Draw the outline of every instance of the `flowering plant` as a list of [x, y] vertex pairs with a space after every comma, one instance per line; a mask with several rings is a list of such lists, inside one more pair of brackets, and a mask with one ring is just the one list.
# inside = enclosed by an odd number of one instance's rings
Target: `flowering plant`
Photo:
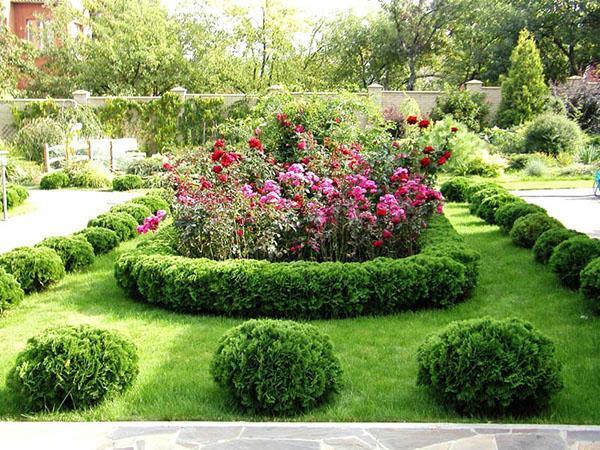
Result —
[[166, 211], [162, 210], [158, 210], [155, 215], [145, 218], [143, 223], [137, 227], [137, 234], [145, 234], [151, 231], [153, 232], [157, 231], [159, 227], [161, 222], [163, 221], [166, 216]]
[[[294, 150], [271, 152], [260, 139], [260, 130], [256, 130], [244, 148], [231, 149], [224, 140], [217, 140], [211, 150], [200, 149], [181, 155], [166, 166], [175, 190], [173, 212], [180, 239], [180, 251], [189, 256], [218, 259], [247, 258], [278, 260], [308, 259], [322, 261], [361, 261], [380, 256], [400, 257], [416, 253], [419, 231], [425, 226], [431, 214], [442, 211], [442, 195], [430, 186], [436, 170], [450, 157], [448, 149], [418, 148], [428, 123], [424, 118], [413, 123], [420, 130], [405, 142], [395, 142], [389, 146], [385, 163], [366, 157], [360, 145], [336, 143], [328, 139], [316, 139], [311, 131], [278, 113], [275, 121], [287, 131], [294, 132]], [[285, 156], [286, 160], [278, 161], [274, 155]], [[407, 121], [410, 127], [413, 120], [410, 116]]]

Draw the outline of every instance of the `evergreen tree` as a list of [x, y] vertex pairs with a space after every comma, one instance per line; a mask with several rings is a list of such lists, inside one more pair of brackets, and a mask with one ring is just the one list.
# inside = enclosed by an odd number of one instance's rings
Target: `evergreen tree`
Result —
[[502, 82], [502, 100], [498, 112], [497, 120], [498, 125], [506, 127], [523, 123], [531, 119], [543, 110], [549, 94], [549, 89], [545, 81], [543, 67], [540, 55], [535, 43], [533, 35], [525, 29], [520, 32], [518, 42], [511, 55], [511, 65], [507, 75]]

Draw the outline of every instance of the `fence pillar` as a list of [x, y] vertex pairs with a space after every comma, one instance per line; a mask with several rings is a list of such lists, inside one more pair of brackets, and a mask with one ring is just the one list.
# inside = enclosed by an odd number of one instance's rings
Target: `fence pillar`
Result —
[[471, 80], [465, 83], [466, 89], [466, 90], [471, 91], [481, 92], [483, 89], [483, 82], [478, 80]]
[[187, 89], [183, 87], [179, 86], [177, 86], [171, 89], [172, 94], [173, 93], [179, 96], [180, 96], [181, 100], [184, 101], [185, 101], [187, 92]]
[[110, 170], [113, 171], [115, 170], [115, 161], [113, 147], [113, 141], [112, 138], [109, 142], [109, 160]]
[[77, 90], [72, 94], [75, 102], [82, 105], [87, 105], [89, 98], [91, 94], [90, 92], [83, 90]]
[[367, 88], [368, 95], [370, 99], [376, 103], [381, 109], [383, 105], [383, 93], [384, 87], [381, 85], [377, 83], [371, 83]]
[[49, 156], [49, 148], [48, 144], [43, 144], [43, 156], [44, 172], [48, 173], [50, 171]]
[[89, 161], [92, 161], [93, 159], [93, 153], [92, 144], [91, 140], [88, 140], [87, 143], [87, 148]]

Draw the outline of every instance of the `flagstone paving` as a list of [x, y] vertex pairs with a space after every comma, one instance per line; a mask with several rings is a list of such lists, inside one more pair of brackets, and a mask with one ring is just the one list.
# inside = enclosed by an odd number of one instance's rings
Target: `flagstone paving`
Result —
[[472, 424], [312, 423], [181, 422], [90, 423], [10, 423], [0, 423], [0, 449], [21, 450], [37, 449], [46, 450], [210, 450], [411, 450], [600, 450], [600, 426], [519, 425]]

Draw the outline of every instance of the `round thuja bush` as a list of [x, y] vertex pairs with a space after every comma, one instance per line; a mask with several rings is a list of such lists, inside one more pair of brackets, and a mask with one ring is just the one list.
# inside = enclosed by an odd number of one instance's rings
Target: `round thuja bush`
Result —
[[130, 190], [139, 189], [143, 187], [143, 182], [142, 178], [138, 175], [132, 174], [129, 174], [115, 177], [112, 181], [113, 190], [118, 191], [126, 191]]
[[4, 312], [7, 309], [21, 301], [24, 295], [24, 293], [14, 276], [8, 273], [2, 268], [0, 268], [0, 314]]
[[592, 260], [580, 273], [581, 292], [594, 313], [600, 314], [600, 257]]
[[510, 232], [510, 236], [512, 240], [516, 245], [527, 248], [531, 248], [542, 233], [552, 228], [563, 227], [563, 225], [557, 220], [544, 213], [532, 213], [518, 218], [514, 223]]
[[29, 340], [24, 351], [18, 355], [15, 366], [8, 374], [7, 385], [28, 409], [33, 411], [70, 409], [91, 407], [106, 398], [122, 392], [132, 385], [138, 373], [138, 359], [136, 346], [116, 333], [87, 326], [64, 326], [47, 330]]
[[169, 205], [167, 201], [157, 196], [151, 195], [147, 195], [132, 199], [131, 202], [134, 203], [141, 204], [149, 208], [154, 215], [158, 210], [162, 210], [169, 211]]
[[452, 202], [462, 202], [466, 201], [465, 194], [467, 189], [472, 183], [472, 181], [465, 177], [455, 177], [447, 181], [442, 184], [440, 190], [445, 199], [446, 200]]
[[554, 344], [533, 328], [532, 324], [516, 319], [497, 320], [489, 318], [452, 322], [441, 333], [430, 335], [418, 350], [418, 384], [430, 388], [441, 403], [464, 414], [489, 416], [522, 415], [536, 411], [547, 405], [551, 397], [563, 387], [560, 375], [561, 364], [556, 360]]
[[489, 224], [495, 224], [495, 212], [501, 207], [510, 204], [524, 203], [523, 200], [511, 194], [505, 193], [493, 195], [484, 199], [477, 210], [477, 215]]
[[142, 224], [146, 218], [152, 216], [152, 211], [146, 206], [138, 203], [134, 203], [128, 202], [129, 203], [120, 204], [112, 207], [110, 211], [111, 213], [122, 212], [129, 214], [135, 218], [138, 224]]
[[583, 234], [576, 231], [567, 229], [562, 227], [555, 228], [552, 228], [542, 233], [536, 241], [533, 247], [534, 259], [541, 263], [547, 263], [549, 260], [555, 248], [561, 243], [575, 236]]
[[479, 191], [490, 188], [501, 189], [499, 185], [489, 182], [480, 182], [478, 183], [473, 183], [466, 187], [464, 191], [464, 197], [467, 202], [471, 202], [472, 196]]
[[562, 153], [568, 152], [572, 153], [580, 149], [584, 140], [584, 135], [576, 122], [569, 119], [565, 116], [550, 113], [546, 113], [535, 118], [532, 122], [528, 124], [525, 130], [525, 136], [524, 145], [526, 153], [542, 152], [553, 156], [557, 156]]
[[92, 264], [95, 256], [93, 246], [82, 236], [74, 236], [70, 237], [50, 237], [41, 241], [36, 247], [47, 247], [56, 251], [61, 259], [67, 272], [77, 271], [87, 267]]
[[536, 205], [524, 202], [512, 202], [501, 206], [495, 211], [494, 221], [504, 232], [509, 233], [517, 219], [526, 215], [536, 213], [546, 213], [545, 209]]
[[577, 289], [580, 285], [580, 273], [590, 261], [600, 256], [600, 241], [586, 236], [575, 236], [564, 241], [557, 246], [552, 253], [549, 262], [551, 268], [558, 276], [562, 284], [572, 289]]
[[504, 188], [498, 187], [487, 187], [476, 192], [471, 195], [469, 201], [470, 205], [469, 206], [470, 211], [472, 214], [476, 214], [479, 207], [484, 200], [489, 197], [496, 195], [505, 194], [509, 194]]
[[100, 215], [88, 222], [88, 227], [103, 227], [114, 231], [117, 235], [120, 241], [124, 241], [135, 237], [138, 223], [134, 217], [127, 213], [121, 212], [108, 212]]
[[43, 176], [40, 182], [40, 188], [44, 190], [48, 190], [57, 189], [69, 186], [70, 182], [69, 176], [65, 172], [61, 171], [56, 171]]
[[324, 401], [340, 387], [342, 370], [338, 358], [334, 355], [331, 340], [314, 326], [290, 321], [266, 320], [250, 320], [228, 331], [221, 339], [212, 361], [210, 369], [214, 380], [227, 391], [242, 410], [260, 414], [279, 415], [287, 415], [304, 411]]
[[84, 237], [92, 246], [95, 254], [98, 255], [106, 253], [118, 246], [120, 241], [116, 232], [107, 228], [99, 227], [89, 227], [77, 233], [76, 235]]
[[21, 247], [0, 255], [0, 267], [4, 269], [15, 277], [23, 290], [27, 293], [42, 290], [55, 283], [64, 277], [65, 273], [65, 269], [60, 256], [53, 249], [45, 247]]

